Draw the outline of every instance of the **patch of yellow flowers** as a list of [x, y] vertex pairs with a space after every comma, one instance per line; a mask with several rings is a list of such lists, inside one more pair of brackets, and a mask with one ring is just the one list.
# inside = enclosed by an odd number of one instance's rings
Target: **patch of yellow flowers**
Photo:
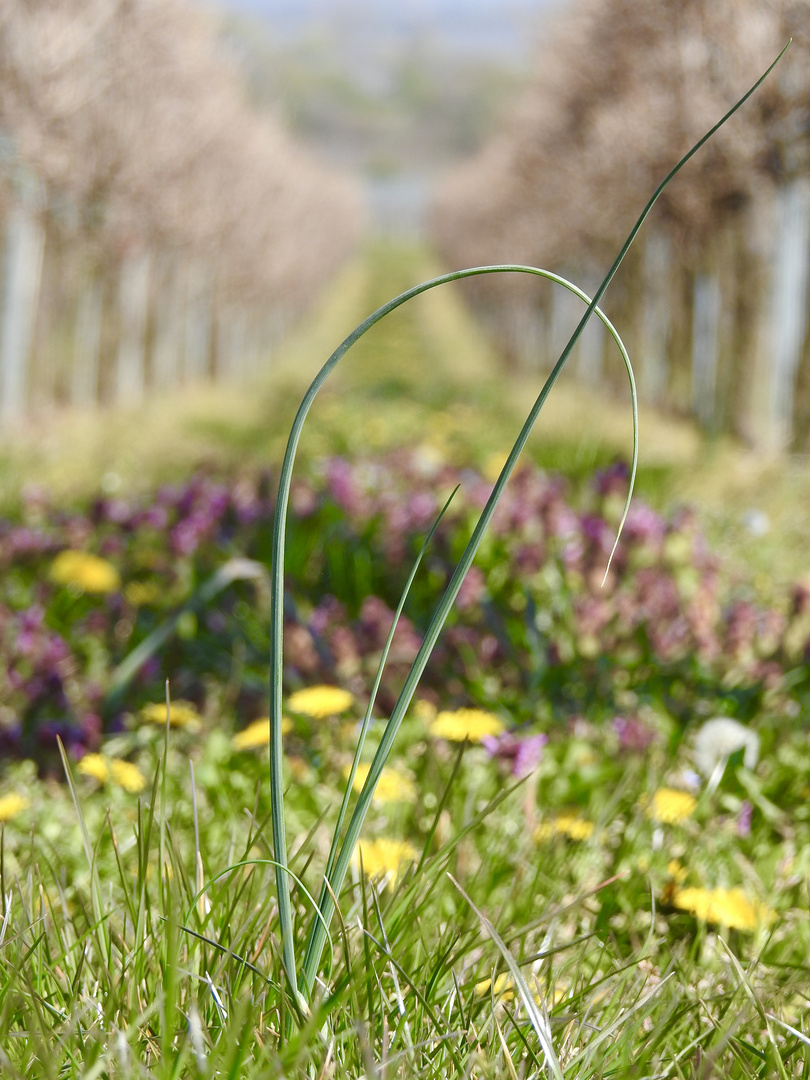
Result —
[[655, 791], [646, 810], [646, 815], [653, 820], [662, 824], [680, 824], [689, 819], [697, 806], [697, 800], [691, 793], [666, 787]]
[[[270, 739], [270, 716], [255, 720], [244, 729], [233, 736], [231, 743], [233, 749], [240, 751], [268, 747]], [[292, 730], [293, 725], [290, 719], [283, 717], [281, 726], [282, 734], [286, 734]]]
[[[187, 701], [170, 702], [170, 727], [184, 728], [192, 732], [199, 730], [202, 722], [201, 718], [195, 706]], [[166, 703], [151, 703], [146, 705], [140, 710], [139, 716], [142, 722], [165, 726], [166, 722]]]
[[764, 925], [770, 925], [777, 917], [776, 912], [757, 900], [750, 900], [740, 888], [710, 890], [694, 887], [678, 887], [673, 890], [670, 903], [676, 908], [691, 913], [700, 921], [742, 931], [753, 931]]
[[359, 869], [361, 864], [365, 875], [371, 878], [384, 877], [391, 888], [399, 878], [403, 864], [415, 861], [419, 853], [409, 842], [384, 838], [375, 840], [363, 840], [359, 841], [352, 855], [352, 865]]
[[562, 812], [538, 825], [534, 833], [535, 842], [545, 842], [557, 836], [564, 836], [572, 840], [581, 841], [587, 840], [593, 835], [595, 827], [594, 823], [584, 818], [575, 810]]
[[[417, 794], [415, 786], [408, 776], [394, 768], [384, 767], [373, 796], [374, 801], [381, 803], [414, 802]], [[365, 763], [358, 764], [353, 783], [354, 790], [359, 793], [362, 789], [370, 770], [370, 765]], [[347, 766], [344, 770], [344, 777], [348, 779], [351, 767]]]
[[0, 821], [4, 822], [12, 819], [28, 807], [29, 801], [25, 798], [15, 793], [11, 793], [0, 798]]
[[97, 753], [87, 753], [78, 761], [77, 770], [80, 774], [91, 777], [102, 785], [107, 783], [111, 780], [126, 791], [135, 794], [143, 790], [146, 786], [146, 779], [138, 768], [132, 763], [118, 759], [108, 759]]

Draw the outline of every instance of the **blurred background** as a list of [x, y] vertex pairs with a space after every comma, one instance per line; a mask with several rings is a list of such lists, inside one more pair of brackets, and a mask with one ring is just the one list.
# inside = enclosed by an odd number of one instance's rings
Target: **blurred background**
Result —
[[[801, 546], [810, 406], [809, 3], [800, 0], [402, 0], [218, 0], [0, 0], [0, 499], [14, 499], [31, 477], [54, 486], [135, 484], [211, 455], [277, 455], [299, 390], [353, 325], [392, 295], [442, 270], [499, 261], [552, 268], [593, 291], [653, 188], [682, 153], [749, 87], [792, 36], [791, 51], [760, 91], [668, 188], [603, 302], [635, 362], [642, 405], [642, 486], [651, 497], [687, 497], [704, 505], [717, 530], [756, 543], [773, 529]], [[377, 450], [387, 439], [422, 438], [432, 407], [467, 407], [471, 438], [483, 457], [509, 447], [523, 409], [577, 322], [580, 302], [534, 279], [502, 275], [466, 283], [445, 300], [429, 300], [371, 340], [334, 392], [358, 392], [377, 422], [366, 424], [347, 408], [351, 430], [329, 434], [351, 450]], [[595, 324], [586, 331], [531, 452], [543, 463], [584, 470], [630, 452], [628, 396], [620, 358]], [[328, 401], [319, 430], [330, 432]], [[424, 417], [404, 401], [424, 402]]]

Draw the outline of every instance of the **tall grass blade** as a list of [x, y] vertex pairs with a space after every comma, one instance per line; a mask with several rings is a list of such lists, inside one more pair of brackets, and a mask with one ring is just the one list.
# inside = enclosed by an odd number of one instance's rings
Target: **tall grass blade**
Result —
[[95, 923], [95, 930], [105, 970], [109, 972], [110, 960], [110, 943], [101, 898], [101, 890], [96, 857], [74, 782], [66, 752], [61, 738], [57, 737], [57, 743], [65, 774], [81, 831], [82, 841], [90, 873], [91, 904]]
[[158, 651], [175, 633], [184, 615], [190, 612], [195, 613], [204, 609], [215, 596], [236, 581], [266, 579], [266, 569], [262, 564], [254, 560], [239, 557], [230, 559], [211, 575], [179, 610], [154, 630], [128, 654], [112, 672], [104, 706], [109, 707], [119, 699], [129, 683], [146, 661]]
[[[388, 722], [348, 826], [343, 844], [331, 879], [334, 891], [339, 894], [358, 838], [380, 776], [390, 753], [400, 725], [454, 602], [513, 469], [550, 391], [575, 341], [574, 337], [547, 380], [513, 447], [462, 556], [437, 606]], [[589, 305], [588, 311], [594, 310], [616, 342], [624, 361], [630, 383], [633, 418], [633, 459], [631, 479], [622, 520], [626, 515], [637, 465], [638, 449], [638, 421], [636, 389], [632, 366], [624, 344], [610, 321], [581, 290], [560, 276], [540, 269], [520, 267], [491, 267], [470, 271], [460, 271], [446, 277], [452, 280], [477, 273], [507, 270], [532, 273], [562, 285]], [[304, 993], [309, 995], [323, 946], [320, 926], [312, 923], [304, 960]], [[331, 899], [327, 899], [323, 911], [328, 925], [332, 914]], [[418, 288], [430, 287], [432, 282]], [[434, 279], [441, 284], [445, 279]]]

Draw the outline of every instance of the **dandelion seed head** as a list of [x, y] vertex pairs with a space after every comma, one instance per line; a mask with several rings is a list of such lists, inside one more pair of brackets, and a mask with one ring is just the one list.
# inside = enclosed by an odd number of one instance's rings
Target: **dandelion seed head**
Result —
[[716, 717], [703, 724], [696, 736], [694, 747], [694, 759], [700, 773], [706, 777], [710, 777], [717, 766], [738, 751], [743, 750], [743, 763], [747, 769], [753, 770], [756, 766], [759, 758], [760, 742], [758, 735], [732, 718], [726, 717]]

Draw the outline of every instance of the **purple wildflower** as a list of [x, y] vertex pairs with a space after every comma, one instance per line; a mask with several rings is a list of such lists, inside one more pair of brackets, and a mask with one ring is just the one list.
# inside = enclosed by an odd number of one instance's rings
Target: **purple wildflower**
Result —
[[604, 497], [615, 494], [625, 495], [629, 484], [629, 469], [626, 461], [618, 461], [604, 469], [597, 471], [594, 481], [594, 486], [598, 494]]
[[741, 805], [738, 814], [736, 826], [737, 835], [741, 838], [747, 838], [751, 835], [751, 830], [753, 811], [753, 804], [748, 800], [744, 800]]
[[613, 729], [618, 737], [620, 746], [623, 752], [641, 753], [656, 739], [656, 733], [637, 716], [624, 717], [616, 716], [612, 722]]
[[498, 736], [484, 736], [482, 743], [491, 757], [512, 762], [512, 775], [518, 778], [526, 777], [536, 769], [542, 759], [543, 748], [548, 740], [548, 736], [542, 733], [521, 738], [510, 732], [506, 732]]

